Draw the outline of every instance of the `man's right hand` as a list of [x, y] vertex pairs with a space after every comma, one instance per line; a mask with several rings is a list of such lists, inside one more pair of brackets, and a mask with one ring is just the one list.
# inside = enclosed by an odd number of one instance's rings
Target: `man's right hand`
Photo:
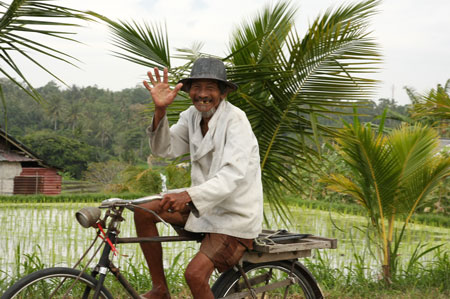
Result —
[[154, 130], [157, 128], [160, 121], [165, 115], [167, 106], [169, 106], [174, 100], [179, 91], [183, 85], [182, 83], [178, 83], [171, 91], [168, 81], [168, 69], [164, 67], [163, 75], [163, 79], [161, 83], [161, 77], [158, 68], [154, 67], [155, 79], [150, 71], [147, 73], [152, 86], [146, 81], [142, 81], [144, 85], [151, 95], [155, 105], [155, 112], [153, 120], [153, 125], [152, 129]]
[[155, 79], [150, 71], [147, 73], [150, 81], [153, 86], [153, 88], [147, 81], [143, 81], [143, 83], [146, 88], [150, 92], [154, 102], [156, 109], [164, 108], [164, 109], [172, 103], [181, 88], [183, 84], [181, 83], [177, 84], [173, 90], [171, 90], [168, 81], [168, 69], [164, 67], [163, 75], [163, 79], [161, 83], [161, 77], [158, 68], [154, 67]]

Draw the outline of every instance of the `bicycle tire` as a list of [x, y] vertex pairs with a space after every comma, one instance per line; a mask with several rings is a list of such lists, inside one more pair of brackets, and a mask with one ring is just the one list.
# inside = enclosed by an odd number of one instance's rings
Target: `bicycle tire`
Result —
[[[63, 298], [68, 289], [72, 287], [65, 298], [82, 298], [87, 286], [90, 290], [88, 298], [93, 296], [97, 280], [91, 276], [76, 269], [61, 267], [54, 267], [41, 270], [32, 273], [24, 277], [8, 288], [1, 298], [2, 299], [8, 299], [15, 298], [19, 299], [24, 298], [49, 298], [56, 288], [56, 293], [51, 297], [56, 299]], [[112, 299], [113, 297], [107, 289], [103, 286], [100, 292], [100, 298], [105, 298]], [[79, 277], [75, 284], [72, 283]], [[60, 287], [61, 280], [63, 282]]]
[[[243, 269], [252, 285], [254, 289], [263, 287], [277, 282], [283, 284], [281, 281], [286, 281], [294, 277], [295, 283], [288, 286], [284, 285], [276, 289], [264, 292], [264, 298], [284, 298], [285, 291], [288, 293], [287, 298], [295, 298], [318, 299], [324, 298], [320, 288], [311, 273], [300, 263], [296, 261], [275, 261], [270, 262], [251, 264], [244, 264]], [[239, 271], [231, 269], [222, 274], [217, 280], [212, 287], [212, 291], [216, 299], [248, 290], [244, 280]], [[242, 298], [253, 298], [250, 295]], [[261, 298], [259, 293], [257, 297]]]

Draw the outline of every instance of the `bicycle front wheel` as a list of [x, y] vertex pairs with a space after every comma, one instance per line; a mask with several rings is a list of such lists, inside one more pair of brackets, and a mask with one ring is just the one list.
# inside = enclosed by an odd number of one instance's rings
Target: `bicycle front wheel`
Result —
[[232, 298], [253, 298], [246, 284], [250, 284], [257, 298], [299, 298], [316, 299], [323, 298], [322, 293], [313, 276], [303, 265], [298, 262], [284, 261], [272, 262], [253, 264], [245, 264], [243, 269], [247, 277], [247, 282], [239, 272], [232, 269], [222, 274], [214, 284], [212, 288], [215, 298], [223, 298], [231, 295]]
[[[20, 298], [53, 298], [57, 299], [62, 298], [92, 298], [94, 294], [95, 288], [97, 281], [91, 276], [76, 269], [60, 267], [54, 267], [37, 271], [26, 276], [21, 279], [13, 285], [2, 295], [1, 299]], [[100, 293], [100, 298], [113, 298], [109, 291], [103, 286]]]

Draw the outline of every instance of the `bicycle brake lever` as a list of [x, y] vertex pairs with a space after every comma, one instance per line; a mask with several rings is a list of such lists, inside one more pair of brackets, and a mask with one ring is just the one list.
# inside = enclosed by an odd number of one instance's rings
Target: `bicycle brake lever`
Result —
[[148, 212], [152, 214], [159, 219], [162, 223], [168, 227], [169, 227], [169, 224], [160, 217], [155, 211], [148, 209], [142, 207], [138, 205], [133, 205], [134, 208], [138, 208]]

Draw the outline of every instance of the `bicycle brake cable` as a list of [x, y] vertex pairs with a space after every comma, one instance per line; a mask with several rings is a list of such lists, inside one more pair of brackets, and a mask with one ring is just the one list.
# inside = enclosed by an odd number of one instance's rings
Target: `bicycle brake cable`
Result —
[[118, 252], [117, 250], [115, 246], [114, 246], [109, 238], [104, 231], [103, 228], [100, 223], [97, 223], [97, 226], [103, 235], [103, 238], [100, 234], [99, 236], [102, 240], [106, 241], [110, 246], [112, 251], [116, 257]]

